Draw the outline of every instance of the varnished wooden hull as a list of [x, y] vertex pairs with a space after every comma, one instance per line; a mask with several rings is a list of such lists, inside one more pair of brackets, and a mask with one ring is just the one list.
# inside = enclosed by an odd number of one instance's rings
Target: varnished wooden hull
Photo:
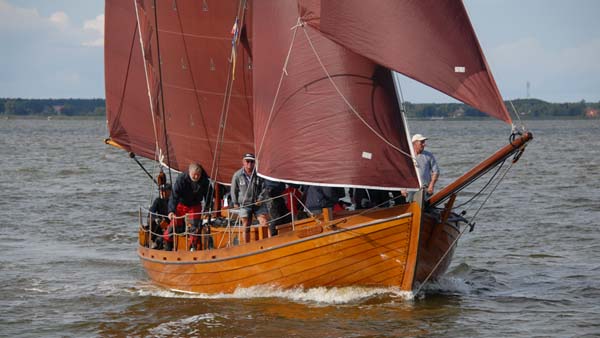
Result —
[[[271, 285], [282, 288], [302, 287], [307, 288], [322, 286], [396, 286], [404, 290], [412, 290], [416, 282], [422, 282], [449, 246], [452, 231], [436, 231], [436, 220], [430, 216], [421, 217], [421, 210], [417, 203], [379, 210], [360, 215], [350, 215], [329, 221], [319, 220], [305, 223], [303, 227], [273, 237], [254, 241], [246, 244], [201, 251], [171, 251], [153, 250], [140, 245], [138, 252], [143, 265], [152, 281], [160, 286], [175, 290], [202, 293], [230, 293], [239, 287], [249, 287], [259, 285]], [[435, 276], [443, 273], [448, 266], [444, 263], [436, 269]], [[451, 254], [444, 259], [449, 263]]]
[[438, 215], [430, 213], [424, 213], [423, 218], [419, 242], [419, 246], [415, 276], [415, 282], [422, 283], [428, 278], [428, 280], [434, 280], [444, 274], [450, 265], [454, 252], [455, 247], [454, 242], [458, 238], [460, 231], [460, 225], [455, 221], [440, 222]]

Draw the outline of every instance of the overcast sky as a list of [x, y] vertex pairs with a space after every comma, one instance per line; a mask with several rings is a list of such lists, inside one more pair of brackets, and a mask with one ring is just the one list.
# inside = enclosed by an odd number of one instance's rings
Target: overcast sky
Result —
[[[505, 99], [525, 98], [527, 94], [526, 83], [530, 83], [530, 96], [552, 102], [600, 101], [600, 0], [465, 0], [465, 4], [500, 90]], [[103, 38], [104, 2], [97, 0], [0, 0], [0, 97], [47, 98], [104, 98], [103, 57]], [[413, 102], [453, 102], [449, 97], [405, 79], [402, 83], [405, 100]]]

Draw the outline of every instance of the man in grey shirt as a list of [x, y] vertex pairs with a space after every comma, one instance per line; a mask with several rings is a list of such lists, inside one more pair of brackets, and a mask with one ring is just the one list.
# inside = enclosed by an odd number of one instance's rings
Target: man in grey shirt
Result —
[[429, 199], [433, 194], [435, 185], [439, 176], [439, 169], [435, 157], [431, 152], [424, 150], [426, 145], [425, 142], [427, 138], [420, 134], [415, 134], [412, 138], [412, 142], [418, 167], [417, 166], [422, 185], [426, 190], [426, 199]]
[[252, 217], [255, 215], [261, 225], [266, 225], [268, 220], [268, 211], [265, 204], [261, 203], [263, 188], [263, 179], [256, 174], [255, 165], [255, 158], [254, 154], [248, 153], [243, 156], [243, 167], [233, 175], [231, 185], [231, 194], [232, 202], [235, 208], [239, 208], [239, 215], [245, 230], [245, 239], [246, 243], [250, 241], [250, 226], [252, 223]]

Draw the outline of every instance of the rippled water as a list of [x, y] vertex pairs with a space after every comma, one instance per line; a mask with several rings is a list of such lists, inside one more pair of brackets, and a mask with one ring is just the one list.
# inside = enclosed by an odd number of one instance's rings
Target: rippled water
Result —
[[[381, 337], [385, 336], [454, 337], [541, 337], [600, 336], [600, 137], [600, 121], [527, 121], [535, 137], [522, 159], [513, 167], [476, 218], [475, 232], [464, 233], [449, 272], [441, 281], [427, 286], [424, 294], [415, 296], [392, 289], [350, 288], [281, 291], [267, 288], [240, 289], [236, 294], [211, 296], [180, 294], [150, 286], [136, 256], [137, 208], [149, 202], [151, 192], [147, 177], [125, 153], [102, 144], [107, 131], [103, 120], [0, 120], [1, 191], [0, 256], [0, 336], [81, 337], [165, 337], [169, 336], [226, 337]], [[506, 143], [509, 129], [498, 122], [411, 121], [411, 131], [429, 136], [428, 149], [435, 153], [442, 170], [439, 188]], [[464, 193], [463, 202], [481, 187], [485, 180]], [[474, 216], [481, 199], [467, 208], [467, 216]]]

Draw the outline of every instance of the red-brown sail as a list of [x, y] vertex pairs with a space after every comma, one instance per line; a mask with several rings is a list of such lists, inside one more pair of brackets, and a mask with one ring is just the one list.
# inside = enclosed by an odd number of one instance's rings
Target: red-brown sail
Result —
[[[382, 0], [374, 1], [352, 0], [328, 0], [321, 2], [320, 21], [320, 30], [344, 46], [376, 62], [439, 90], [496, 118], [510, 123], [511, 119], [507, 111], [488, 66], [462, 1], [421, 0], [417, 1]], [[299, 1], [303, 6], [303, 16], [310, 14], [315, 15], [312, 6], [313, 1]]]
[[[164, 162], [173, 168], [183, 170], [191, 162], [200, 162], [209, 173], [213, 165], [220, 129], [221, 116], [229, 73], [232, 44], [232, 29], [240, 12], [238, 1], [156, 1], [158, 19], [155, 15], [154, 1], [131, 1], [107, 0], [106, 5], [106, 65], [107, 113], [111, 138], [129, 150], [153, 159], [161, 154]], [[219, 151], [219, 171], [216, 180], [228, 182], [234, 171], [241, 166], [241, 154], [254, 150], [251, 111], [252, 103], [251, 62], [245, 48], [238, 48], [234, 84], [228, 110], [229, 114], [223, 142]], [[148, 87], [151, 94], [155, 121], [153, 125], [148, 93]], [[140, 25], [142, 49], [137, 35], [138, 19]], [[158, 140], [159, 154], [155, 152], [155, 139]], [[158, 84], [162, 78], [163, 94]], [[145, 51], [145, 64], [140, 51]], [[237, 34], [242, 33], [239, 26]]]
[[[162, 156], [161, 161], [181, 171], [192, 161], [201, 163], [209, 173], [218, 165], [217, 181], [228, 182], [239, 165], [241, 153], [258, 151], [260, 175], [280, 180], [313, 184], [386, 188], [418, 188], [418, 179], [410, 154], [410, 146], [389, 69], [394, 69], [427, 84], [506, 122], [510, 119], [485, 61], [463, 5], [461, 1], [376, 1], [372, 3], [361, 1], [256, 0], [247, 2], [245, 12], [238, 1], [129, 1], [107, 0], [106, 5], [106, 63], [107, 115], [112, 139], [129, 150], [150, 158]], [[237, 55], [231, 60], [232, 38], [244, 30], [246, 43], [237, 47]], [[235, 61], [235, 77], [229, 102], [227, 88], [231, 61]], [[290, 47], [291, 51], [281, 86], [279, 82]], [[221, 124], [222, 111], [228, 112], [226, 123]], [[224, 130], [223, 142], [219, 143], [220, 133]], [[302, 26], [295, 28], [299, 18]]]
[[114, 1], [106, 1], [105, 12], [105, 76], [106, 98], [106, 111], [110, 138], [129, 151], [148, 158], [154, 158], [156, 143], [146, 86], [146, 82], [134, 9], [132, 1]]
[[[258, 150], [259, 163], [258, 170], [261, 175], [287, 181], [315, 184], [387, 188], [393, 189], [399, 187], [418, 188], [418, 182], [412, 159], [390, 71], [366, 58], [351, 51], [330, 40], [318, 31], [319, 17], [301, 14], [296, 0], [277, 1], [253, 0], [254, 92], [255, 143]], [[291, 52], [281, 86], [279, 82], [290, 46]], [[299, 28], [293, 36], [298, 18], [310, 24]], [[304, 5], [318, 12], [318, 2]], [[320, 65], [322, 60], [325, 70]]]

